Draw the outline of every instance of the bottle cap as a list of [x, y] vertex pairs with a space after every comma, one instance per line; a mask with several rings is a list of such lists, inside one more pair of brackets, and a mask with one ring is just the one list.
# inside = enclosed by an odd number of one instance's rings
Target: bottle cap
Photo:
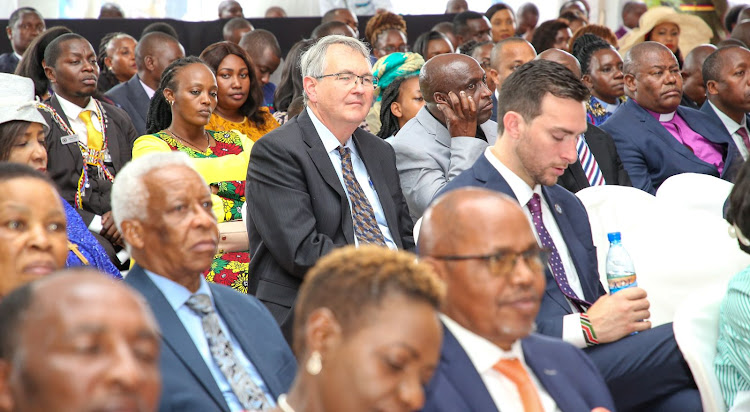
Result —
[[612, 232], [607, 234], [608, 239], [610, 243], [614, 241], [620, 241], [621, 239], [621, 233], [619, 232]]

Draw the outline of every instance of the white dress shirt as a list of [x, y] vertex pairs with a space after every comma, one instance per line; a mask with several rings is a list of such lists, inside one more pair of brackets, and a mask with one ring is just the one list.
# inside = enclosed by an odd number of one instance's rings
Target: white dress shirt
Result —
[[[171, 280], [146, 270], [145, 272], [164, 296], [177, 315], [207, 366], [229, 407], [232, 412], [245, 411], [233, 391], [227, 379], [212, 356], [208, 342], [202, 324], [202, 318], [186, 304], [188, 300], [193, 294], [185, 287]], [[264, 392], [269, 403], [274, 406], [274, 399], [258, 371], [244, 353], [240, 345], [223, 320], [220, 313], [216, 310], [213, 297], [208, 284], [201, 275], [199, 289], [194, 293], [208, 295], [215, 310], [222, 330], [228, 339], [239, 362], [248, 373], [253, 382]]]
[[510, 351], [505, 351], [493, 343], [465, 328], [444, 314], [440, 314], [441, 320], [455, 337], [470, 359], [480, 376], [499, 411], [523, 411], [523, 406], [520, 394], [515, 383], [492, 367], [500, 360], [516, 358], [522, 363], [536, 389], [545, 412], [559, 412], [555, 401], [541, 384], [527, 364], [526, 364], [520, 340], [515, 341], [512, 345]]
[[[581, 284], [576, 269], [569, 251], [551, 210], [539, 185], [532, 188], [512, 171], [496, 158], [489, 147], [485, 152], [485, 156], [493, 167], [498, 171], [508, 184], [521, 205], [523, 211], [531, 225], [535, 238], [541, 247], [541, 242], [535, 228], [530, 211], [527, 205], [534, 193], [539, 194], [541, 201], [543, 223], [553, 241], [561, 259], [569, 285], [579, 298], [585, 299]], [[581, 327], [580, 316], [576, 307], [568, 300], [573, 313], [563, 317], [563, 334], [562, 339], [580, 348], [586, 348], [586, 344]]]
[[[372, 207], [378, 225], [384, 237], [386, 245], [391, 249], [397, 249], [387, 222], [380, 200], [368, 173], [364, 163], [359, 155], [352, 138], [350, 137], [344, 146], [350, 150], [352, 164], [354, 175]], [[312, 110], [308, 106], [307, 111], [322, 142], [340, 181], [348, 200], [351, 214], [351, 202], [343, 175], [341, 156], [337, 149], [341, 144], [340, 142], [326, 126], [317, 118]], [[358, 240], [355, 235], [355, 246], [359, 245]]]
[[97, 115], [98, 111], [94, 98], [90, 98], [88, 104], [83, 108], [63, 98], [59, 95], [56, 95], [64, 114], [66, 117], [73, 131], [78, 137], [79, 140], [82, 144], [87, 145], [87, 129], [85, 124], [81, 118], [80, 120], [80, 113], [87, 110], [92, 111], [91, 119], [94, 127], [97, 131], [101, 132], [102, 128]]
[[145, 92], [149, 98], [150, 99], [152, 99], [155, 93], [155, 90], [151, 88], [140, 79], [140, 77], [139, 76], [139, 81]]
[[708, 103], [717, 115], [731, 136], [742, 156], [743, 160], [747, 160], [749, 154], [748, 149], [745, 145], [745, 143], [742, 138], [737, 132], [740, 128], [744, 128], [747, 133], [748, 129], [746, 122], [746, 116], [743, 116], [740, 125], [720, 110], [707, 99]]

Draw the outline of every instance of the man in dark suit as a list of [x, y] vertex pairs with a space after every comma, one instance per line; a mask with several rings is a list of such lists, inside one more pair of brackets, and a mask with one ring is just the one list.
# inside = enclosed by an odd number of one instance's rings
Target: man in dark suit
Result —
[[[576, 161], [570, 164], [558, 181], [558, 184], [574, 193], [584, 188], [599, 184], [633, 186], [622, 164], [611, 136], [599, 128], [588, 122], [586, 131], [580, 138], [576, 145], [578, 155]], [[582, 78], [582, 72], [579, 61], [571, 54], [558, 49], [547, 49], [536, 58], [558, 62], [567, 68], [578, 78]], [[582, 162], [588, 166], [585, 171]]]
[[306, 272], [318, 259], [334, 248], [350, 244], [372, 243], [400, 249], [413, 249], [412, 222], [400, 187], [394, 152], [390, 145], [377, 137], [358, 128], [370, 108], [374, 89], [367, 49], [360, 41], [348, 37], [333, 35], [320, 40], [303, 55], [301, 63], [307, 108], [296, 117], [257, 141], [251, 153], [246, 184], [248, 218], [247, 222], [251, 254], [249, 291], [264, 302], [290, 338], [293, 304]]
[[55, 94], [47, 104], [40, 107], [47, 123], [50, 127], [46, 137], [48, 156], [48, 173], [55, 182], [63, 198], [76, 208], [91, 231], [97, 238], [116, 264], [120, 264], [115, 256], [115, 248], [121, 246], [120, 235], [111, 218], [109, 197], [114, 176], [131, 159], [133, 143], [138, 136], [127, 113], [120, 109], [91, 97], [95, 91], [99, 72], [94, 51], [90, 43], [80, 35], [69, 33], [54, 39], [45, 50], [45, 73], [51, 84]]
[[726, 130], [714, 124], [705, 114], [695, 110], [679, 106], [682, 95], [682, 82], [676, 57], [664, 46], [655, 42], [645, 42], [635, 46], [626, 54], [624, 64], [626, 94], [630, 99], [617, 110], [601, 127], [613, 137], [617, 150], [634, 187], [653, 194], [666, 179], [674, 175], [688, 172], [706, 174], [732, 181], [743, 160], [736, 146]]
[[707, 57], [704, 63], [703, 76], [707, 93], [707, 100], [700, 110], [715, 122], [714, 123], [723, 127], [727, 130], [742, 156], [746, 161], [750, 150], [750, 144], [748, 124], [748, 112], [750, 112], [750, 51], [744, 48], [736, 46], [728, 46], [716, 51]]
[[12, 48], [12, 52], [0, 55], [0, 72], [13, 74], [21, 59], [23, 54], [32, 40], [45, 30], [45, 23], [41, 15], [36, 9], [29, 7], [22, 7], [14, 11], [10, 16], [6, 32]]
[[296, 373], [296, 362], [275, 321], [258, 300], [222, 285], [209, 284], [201, 274], [211, 265], [218, 243], [218, 228], [211, 204], [211, 191], [203, 179], [192, 167], [190, 159], [182, 153], [169, 152], [143, 156], [129, 163], [118, 176], [112, 191], [112, 207], [116, 222], [137, 263], [129, 273], [126, 282], [146, 298], [162, 330], [162, 354], [160, 366], [164, 383], [159, 410], [188, 412], [253, 410], [268, 411], [273, 407], [278, 396], [288, 390]]
[[174, 61], [184, 56], [184, 49], [176, 39], [164, 33], [152, 32], [142, 37], [137, 44], [135, 51], [135, 56], [137, 68], [137, 74], [126, 82], [119, 84], [108, 91], [105, 95], [111, 99], [128, 114], [139, 136], [146, 134], [146, 121], [151, 98], [159, 87], [161, 76], [165, 68]]
[[680, 105], [688, 108], [699, 109], [706, 99], [706, 90], [703, 78], [702, 67], [707, 57], [718, 48], [710, 44], [705, 44], [696, 47], [686, 56], [681, 69], [681, 74], [683, 81], [683, 94]]
[[486, 72], [488, 80], [491, 79], [494, 86], [491, 90], [493, 94], [493, 111], [490, 119], [497, 122], [497, 115], [498, 97], [504, 80], [514, 71], [523, 64], [534, 59], [537, 55], [532, 45], [521, 37], [511, 37], [497, 42], [492, 49], [490, 56], [490, 68]]
[[[436, 200], [425, 213], [420, 234], [420, 259], [432, 266], [447, 288], [441, 316], [445, 329], [440, 364], [426, 391], [425, 411], [524, 411], [538, 410], [531, 405], [541, 405], [544, 410], [589, 411], [600, 406], [614, 410], [614, 404], [602, 376], [588, 357], [581, 351], [568, 343], [533, 333], [533, 324], [545, 291], [544, 271], [546, 255], [538, 245], [526, 218], [515, 200], [505, 195], [485, 189], [463, 188], [449, 193]], [[529, 390], [513, 378], [513, 363], [521, 367], [532, 384]]]
[[576, 140], [587, 127], [583, 103], [588, 97], [588, 89], [570, 72], [554, 62], [539, 60], [525, 64], [507, 79], [501, 93], [499, 112], [499, 137], [496, 144], [469, 169], [446, 185], [445, 192], [467, 186], [477, 186], [501, 192], [513, 197], [522, 205], [542, 247], [551, 251], [546, 274], [547, 284], [536, 322], [538, 333], [560, 338], [584, 349], [604, 377], [619, 410], [669, 410], [678, 411], [701, 410], [700, 398], [689, 370], [676, 344], [670, 323], [651, 329], [645, 290], [634, 287], [607, 296], [600, 282], [596, 254], [586, 210], [575, 195], [555, 184], [567, 166], [577, 160]]

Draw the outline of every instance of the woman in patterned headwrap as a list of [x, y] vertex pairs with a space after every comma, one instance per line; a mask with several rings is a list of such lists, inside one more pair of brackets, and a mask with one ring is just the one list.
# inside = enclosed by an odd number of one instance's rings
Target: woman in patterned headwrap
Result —
[[373, 67], [373, 75], [379, 79], [374, 93], [375, 103], [367, 115], [366, 119], [370, 132], [377, 135], [381, 127], [380, 115], [382, 102], [382, 92], [396, 79], [403, 76], [418, 75], [425, 61], [422, 56], [417, 53], [407, 52], [403, 53], [395, 52], [380, 58]]

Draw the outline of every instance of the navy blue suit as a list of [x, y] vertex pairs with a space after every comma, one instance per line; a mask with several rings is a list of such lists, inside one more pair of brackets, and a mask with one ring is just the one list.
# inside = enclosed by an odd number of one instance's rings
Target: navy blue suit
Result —
[[618, 153], [634, 187], [654, 194], [660, 185], [668, 178], [677, 174], [690, 172], [710, 175], [733, 181], [743, 161], [742, 157], [724, 126], [718, 128], [703, 112], [680, 106], [676, 111], [691, 129], [708, 140], [721, 146], [724, 159], [724, 168], [720, 176], [714, 166], [698, 158], [692, 151], [677, 140], [649, 113], [631, 99], [626, 102], [606, 121], [599, 127], [611, 135], [615, 142]]
[[[619, 411], [638, 410], [670, 410], [679, 411], [700, 410], [700, 398], [687, 365], [684, 360], [674, 338], [671, 324], [666, 324], [614, 342], [595, 346], [584, 349], [605, 378]], [[559, 185], [541, 187], [543, 195], [553, 214], [574, 264], [586, 301], [593, 302], [606, 293], [599, 279], [596, 249], [593, 244], [588, 216], [584, 207], [577, 197]], [[561, 338], [563, 316], [573, 313], [567, 299], [560, 290], [550, 271], [545, 270], [546, 286], [539, 313], [536, 319], [537, 331], [542, 334]], [[503, 193], [515, 198], [513, 191], [505, 180], [483, 154], [474, 165], [448, 183], [440, 194], [463, 187], [479, 187]]]
[[[726, 130], [726, 127], [718, 116], [714, 109], [711, 106], [707, 99], [699, 110], [708, 116], [708, 117], [716, 126]], [[746, 124], [750, 126], [750, 116], [746, 115]]]
[[[605, 407], [614, 412], [614, 403], [600, 374], [591, 361], [579, 350], [567, 343], [540, 335], [533, 334], [520, 341], [526, 363], [562, 412], [588, 412], [595, 407]], [[468, 356], [455, 337], [448, 329], [444, 327], [444, 337], [440, 362], [434, 376], [426, 389], [426, 400], [423, 412], [445, 412], [466, 411], [489, 412], [498, 411], [481, 377]]]
[[[162, 293], [139, 265], [135, 265], [124, 281], [143, 295], [149, 304], [160, 326], [162, 337], [160, 367], [163, 385], [159, 411], [201, 412], [210, 411], [229, 411], [228, 406], [212, 375], [179, 318]], [[281, 334], [278, 325], [262, 303], [252, 296], [241, 294], [223, 285], [209, 284], [216, 308], [223, 320], [261, 376], [274, 399], [289, 389], [296, 373], [296, 360]]]
[[150, 103], [150, 99], [141, 84], [139, 77], [136, 75], [126, 82], [120, 83], [105, 93], [105, 96], [111, 99], [128, 114], [139, 136], [146, 135], [146, 121]]
[[5, 54], [0, 55], [0, 72], [13, 74], [15, 71], [20, 61], [13, 52], [3, 53]]

